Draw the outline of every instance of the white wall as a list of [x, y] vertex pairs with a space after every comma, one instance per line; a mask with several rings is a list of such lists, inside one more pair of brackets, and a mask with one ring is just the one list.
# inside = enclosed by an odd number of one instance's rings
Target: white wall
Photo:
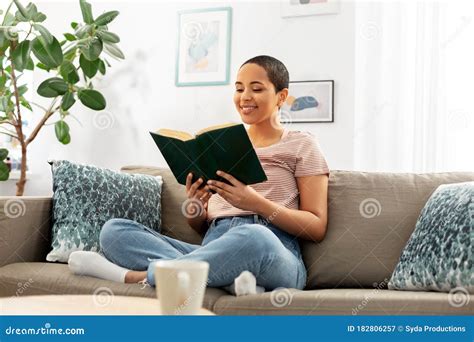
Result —
[[[205, 3], [196, 1], [192, 3], [130, 2], [103, 2], [91, 1], [95, 16], [107, 10], [118, 9], [122, 14], [108, 27], [122, 38], [120, 46], [126, 55], [126, 60], [115, 64], [96, 86], [107, 98], [108, 105], [105, 113], [101, 116], [77, 103], [71, 112], [81, 121], [82, 126], [73, 119], [68, 120], [71, 130], [71, 143], [65, 146], [56, 141], [53, 126], [44, 127], [29, 149], [29, 166], [33, 175], [27, 183], [25, 195], [50, 195], [52, 185], [48, 158], [70, 160], [118, 170], [121, 166], [131, 164], [154, 165], [166, 165], [147, 131], [164, 127], [192, 131], [213, 124], [240, 120], [232, 102], [233, 84], [238, 67], [248, 58], [261, 54], [269, 54], [283, 61], [289, 69], [291, 80], [335, 79], [335, 123], [323, 123], [290, 124], [289, 129], [310, 131], [318, 138], [331, 169], [351, 169], [353, 164], [352, 155], [354, 88], [354, 4], [343, 2], [339, 14], [284, 19], [280, 17], [280, 2], [241, 2], [233, 1]], [[233, 10], [231, 61], [231, 83], [226, 86], [196, 87], [174, 87], [177, 10], [220, 6], [231, 6]], [[69, 23], [81, 19], [78, 1], [47, 2], [37, 1], [39, 9], [48, 15], [46, 24], [56, 35], [69, 31]], [[14, 180], [0, 184], [0, 194], [14, 194]], [[39, 71], [35, 76], [35, 88], [46, 76]], [[101, 119], [112, 121], [105, 129], [99, 129]], [[35, 95], [35, 102], [43, 100]]]

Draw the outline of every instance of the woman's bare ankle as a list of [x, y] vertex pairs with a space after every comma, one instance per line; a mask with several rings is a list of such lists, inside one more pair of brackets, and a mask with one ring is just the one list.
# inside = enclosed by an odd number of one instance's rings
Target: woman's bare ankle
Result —
[[137, 283], [147, 277], [147, 272], [145, 271], [130, 271], [125, 274], [125, 283]]

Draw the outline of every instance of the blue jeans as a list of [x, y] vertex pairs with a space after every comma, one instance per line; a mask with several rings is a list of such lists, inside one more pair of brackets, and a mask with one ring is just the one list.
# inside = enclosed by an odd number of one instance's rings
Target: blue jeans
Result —
[[110, 261], [130, 270], [142, 271], [147, 270], [147, 280], [150, 285], [155, 286], [154, 271], [154, 260], [192, 260], [207, 261], [210, 265], [208, 280], [208, 287], [218, 287], [229, 286], [242, 271], [247, 270], [254, 274], [258, 285], [263, 287], [267, 290], [272, 290], [279, 287], [303, 289], [306, 283], [306, 271], [302, 258], [298, 242], [295, 237], [281, 230], [258, 215], [249, 215], [245, 216], [224, 217], [213, 220], [200, 246], [188, 243], [168, 237], [132, 220], [122, 219], [111, 219], [104, 224], [100, 234], [101, 253]]

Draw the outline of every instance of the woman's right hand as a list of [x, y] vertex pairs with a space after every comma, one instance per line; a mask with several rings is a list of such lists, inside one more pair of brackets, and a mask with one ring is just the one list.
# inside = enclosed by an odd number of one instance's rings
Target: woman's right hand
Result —
[[200, 178], [192, 184], [192, 180], [193, 174], [189, 173], [186, 179], [186, 194], [188, 199], [194, 199], [198, 201], [201, 205], [203, 210], [207, 211], [208, 202], [212, 194], [208, 186], [200, 187], [203, 185], [203, 180], [204, 179]]

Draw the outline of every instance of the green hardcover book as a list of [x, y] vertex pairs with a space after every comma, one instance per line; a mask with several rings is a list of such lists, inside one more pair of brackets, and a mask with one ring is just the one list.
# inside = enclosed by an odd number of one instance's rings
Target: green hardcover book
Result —
[[159, 131], [150, 133], [178, 182], [182, 185], [186, 185], [186, 178], [189, 172], [193, 173], [193, 183], [201, 176], [205, 183], [209, 178], [229, 183], [229, 182], [215, 173], [218, 169], [230, 174], [243, 183], [248, 185], [262, 182], [268, 180], [261, 165], [243, 124], [227, 124], [209, 127], [201, 130], [193, 136], [189, 133], [167, 129], [160, 129]]

